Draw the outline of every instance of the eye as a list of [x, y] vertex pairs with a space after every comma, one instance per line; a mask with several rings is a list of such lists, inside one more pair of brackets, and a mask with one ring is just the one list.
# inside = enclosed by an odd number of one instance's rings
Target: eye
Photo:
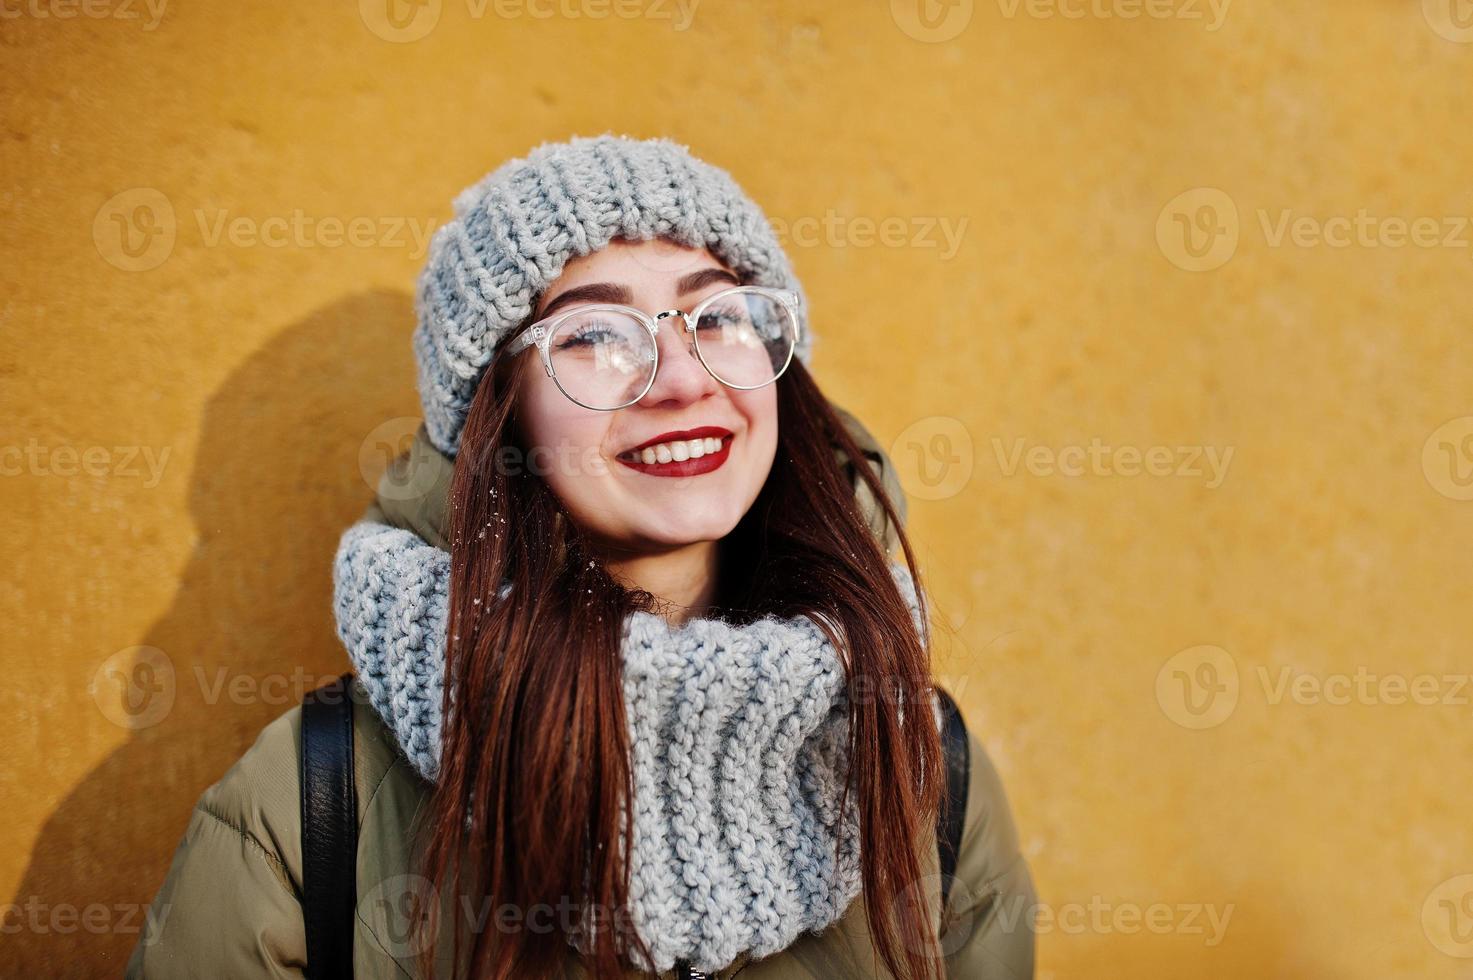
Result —
[[697, 325], [697, 329], [721, 329], [745, 325], [747, 321], [745, 310], [735, 307], [728, 306], [705, 311], [702, 315]]
[[606, 321], [594, 320], [587, 320], [560, 332], [556, 346], [560, 350], [582, 347], [589, 347], [618, 342], [624, 342], [625, 334]]

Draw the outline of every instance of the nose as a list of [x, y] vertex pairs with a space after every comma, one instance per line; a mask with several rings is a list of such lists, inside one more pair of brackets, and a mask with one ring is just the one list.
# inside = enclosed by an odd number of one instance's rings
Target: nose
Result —
[[639, 404], [650, 407], [676, 407], [696, 401], [714, 392], [721, 385], [704, 367], [694, 349], [692, 335], [685, 331], [685, 319], [680, 316], [669, 316], [660, 320], [656, 338], [659, 359], [655, 378], [651, 387]]

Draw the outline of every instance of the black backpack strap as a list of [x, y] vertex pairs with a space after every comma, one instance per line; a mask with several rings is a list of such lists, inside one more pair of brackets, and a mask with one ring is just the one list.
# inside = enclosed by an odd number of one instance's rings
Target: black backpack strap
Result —
[[967, 806], [970, 769], [970, 750], [965, 722], [955, 702], [943, 688], [935, 687], [942, 719], [941, 737], [946, 778], [946, 788], [937, 819], [936, 836], [940, 862], [942, 908], [946, 906], [956, 868]]
[[357, 811], [353, 759], [353, 706], [349, 691], [352, 673], [305, 695], [301, 712], [301, 843], [303, 859], [303, 912], [307, 952], [307, 977], [311, 980], [331, 980], [353, 976], [353, 929], [356, 901]]

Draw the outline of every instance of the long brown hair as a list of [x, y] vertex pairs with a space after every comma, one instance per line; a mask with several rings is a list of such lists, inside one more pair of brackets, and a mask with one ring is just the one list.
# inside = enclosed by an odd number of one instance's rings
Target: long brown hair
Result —
[[[423, 874], [452, 906], [481, 909], [469, 948], [457, 913], [451, 961], [477, 978], [549, 976], [570, 950], [560, 931], [495, 928], [491, 906], [526, 911], [536, 905], [594, 911], [594, 929], [574, 928], [597, 980], [624, 975], [623, 958], [648, 965], [648, 950], [632, 929], [605, 926], [628, 906], [630, 869], [619, 842], [633, 839], [633, 791], [621, 680], [620, 639], [623, 620], [633, 609], [656, 610], [656, 596], [618, 584], [542, 478], [516, 462], [529, 459], [517, 415], [517, 359], [496, 356], [469, 409], [452, 481], [449, 526], [451, 576], [441, 771], [424, 816]], [[718, 614], [734, 623], [811, 613], [844, 658], [849, 681], [849, 773], [841, 806], [858, 805], [863, 896], [875, 950], [893, 975], [917, 980], [942, 974], [934, 927], [920, 898], [920, 843], [937, 810], [942, 777], [928, 654], [888, 568], [888, 557], [865, 522], [833, 449], [861, 461], [860, 450], [802, 363], [795, 358], [777, 384], [779, 435], [771, 473], [749, 512], [720, 544]], [[894, 526], [919, 591], [919, 569], [894, 507], [869, 465], [857, 470]], [[438, 933], [439, 910], [431, 907], [426, 927]], [[435, 942], [422, 947], [429, 974]]]

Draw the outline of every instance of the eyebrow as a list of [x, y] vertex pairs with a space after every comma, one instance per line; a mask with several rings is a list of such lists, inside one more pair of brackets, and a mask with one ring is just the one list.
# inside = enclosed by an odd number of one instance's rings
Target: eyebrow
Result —
[[[604, 282], [588, 284], [572, 288], [561, 293], [550, 302], [539, 315], [537, 319], [545, 319], [560, 307], [574, 303], [597, 303], [631, 305], [633, 301], [632, 293], [627, 286], [617, 283]], [[678, 281], [676, 287], [677, 295], [684, 296], [714, 283], [723, 282], [733, 285], [742, 285], [741, 280], [733, 273], [723, 268], [707, 267], [685, 276]]]

